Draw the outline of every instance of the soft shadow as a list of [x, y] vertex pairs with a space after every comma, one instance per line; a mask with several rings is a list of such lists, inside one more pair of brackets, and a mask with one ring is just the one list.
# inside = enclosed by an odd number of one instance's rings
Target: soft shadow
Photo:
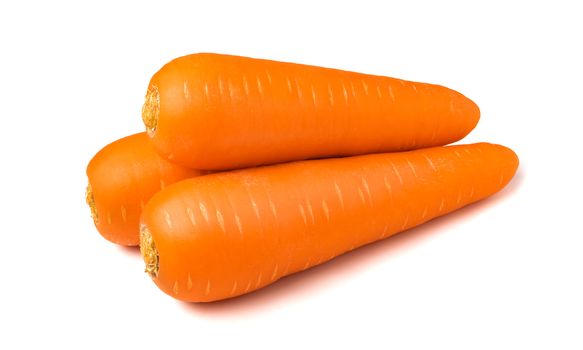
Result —
[[446, 230], [448, 226], [465, 219], [511, 196], [523, 185], [523, 173], [519, 171], [505, 189], [493, 196], [449, 214], [432, 220], [426, 223], [383, 240], [367, 245], [335, 258], [330, 261], [302, 272], [285, 277], [271, 285], [257, 291], [231, 299], [207, 303], [190, 303], [178, 302], [185, 308], [198, 316], [215, 317], [239, 317], [243, 314], [251, 313], [273, 308], [293, 298], [299, 298], [318, 289], [329, 286], [333, 287], [334, 283], [349, 274], [357, 273], [376, 260], [386, 258], [393, 251], [406, 249]]
[[141, 254], [139, 246], [117, 246], [117, 249], [126, 255], [141, 258]]

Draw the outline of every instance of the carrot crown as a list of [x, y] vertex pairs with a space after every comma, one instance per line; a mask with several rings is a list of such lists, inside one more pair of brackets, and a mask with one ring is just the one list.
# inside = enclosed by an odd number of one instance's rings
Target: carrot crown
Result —
[[143, 259], [145, 263], [145, 271], [153, 278], [158, 276], [159, 264], [159, 256], [152, 236], [150, 232], [146, 226], [142, 226], [140, 232], [140, 249]]
[[86, 201], [87, 205], [90, 207], [91, 215], [92, 218], [97, 225], [99, 222], [93, 194], [92, 188], [90, 183], [88, 183], [86, 190], [86, 195], [85, 193]]
[[147, 132], [149, 136], [153, 136], [156, 130], [158, 122], [160, 106], [160, 101], [158, 88], [154, 85], [151, 85], [148, 89], [142, 109], [142, 119], [146, 127]]

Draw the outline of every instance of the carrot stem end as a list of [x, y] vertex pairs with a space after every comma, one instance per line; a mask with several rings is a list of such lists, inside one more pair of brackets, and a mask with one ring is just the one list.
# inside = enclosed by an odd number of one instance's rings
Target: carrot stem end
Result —
[[146, 127], [146, 131], [150, 137], [153, 137], [156, 131], [158, 121], [160, 106], [160, 101], [158, 88], [154, 85], [151, 85], [148, 89], [142, 109], [142, 118], [143, 122]]
[[96, 208], [91, 184], [89, 182], [86, 188], [86, 192], [85, 196], [86, 202], [90, 209], [91, 215], [92, 218], [95, 224], [99, 224], [99, 220]]
[[143, 259], [145, 263], [145, 272], [149, 274], [153, 278], [158, 277], [159, 265], [159, 258], [155, 243], [151, 234], [148, 228], [143, 224], [140, 231], [140, 249]]

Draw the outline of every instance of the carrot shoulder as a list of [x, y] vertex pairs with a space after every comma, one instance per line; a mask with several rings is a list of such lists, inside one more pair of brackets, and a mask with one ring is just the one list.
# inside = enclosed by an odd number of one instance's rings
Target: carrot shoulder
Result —
[[196, 54], [178, 58], [165, 65], [151, 78], [142, 115], [150, 136], [159, 152], [176, 163], [199, 169], [229, 169], [306, 159], [408, 150], [443, 145], [459, 140], [469, 133], [479, 121], [479, 110], [475, 103], [461, 94], [446, 87], [391, 78], [305, 65], [218, 54]]
[[96, 227], [103, 237], [117, 244], [134, 246], [139, 244], [139, 219], [143, 207], [152, 195], [167, 185], [185, 178], [200, 175], [201, 171], [188, 169], [171, 163], [157, 154], [145, 133], [139, 133], [118, 140], [106, 146], [93, 157], [87, 168], [88, 183], [86, 198]]
[[313, 160], [209, 175], [179, 182], [156, 194], [145, 208], [142, 218], [141, 247], [148, 271], [157, 285], [171, 296], [184, 301], [204, 302], [234, 297], [268, 285], [282, 277], [327, 261], [350, 250], [415, 226], [489, 196], [503, 188], [513, 176], [518, 166], [518, 159], [510, 149], [497, 145], [482, 143], [473, 145], [442, 147], [400, 153], [368, 155], [335, 159]]

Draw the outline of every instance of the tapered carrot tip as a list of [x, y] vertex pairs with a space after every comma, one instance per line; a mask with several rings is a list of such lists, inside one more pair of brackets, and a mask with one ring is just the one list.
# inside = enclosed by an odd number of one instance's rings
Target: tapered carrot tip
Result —
[[463, 118], [467, 118], [466, 135], [470, 133], [477, 125], [480, 119], [480, 115], [481, 113], [478, 105], [472, 100], [468, 98], [461, 94], [459, 94], [459, 98], [457, 102], [457, 110], [460, 116], [463, 116]]
[[148, 90], [146, 95], [144, 104], [142, 108], [142, 119], [147, 131], [148, 135], [152, 137], [155, 134], [158, 122], [159, 112], [160, 108], [159, 93], [157, 87], [152, 85]]

